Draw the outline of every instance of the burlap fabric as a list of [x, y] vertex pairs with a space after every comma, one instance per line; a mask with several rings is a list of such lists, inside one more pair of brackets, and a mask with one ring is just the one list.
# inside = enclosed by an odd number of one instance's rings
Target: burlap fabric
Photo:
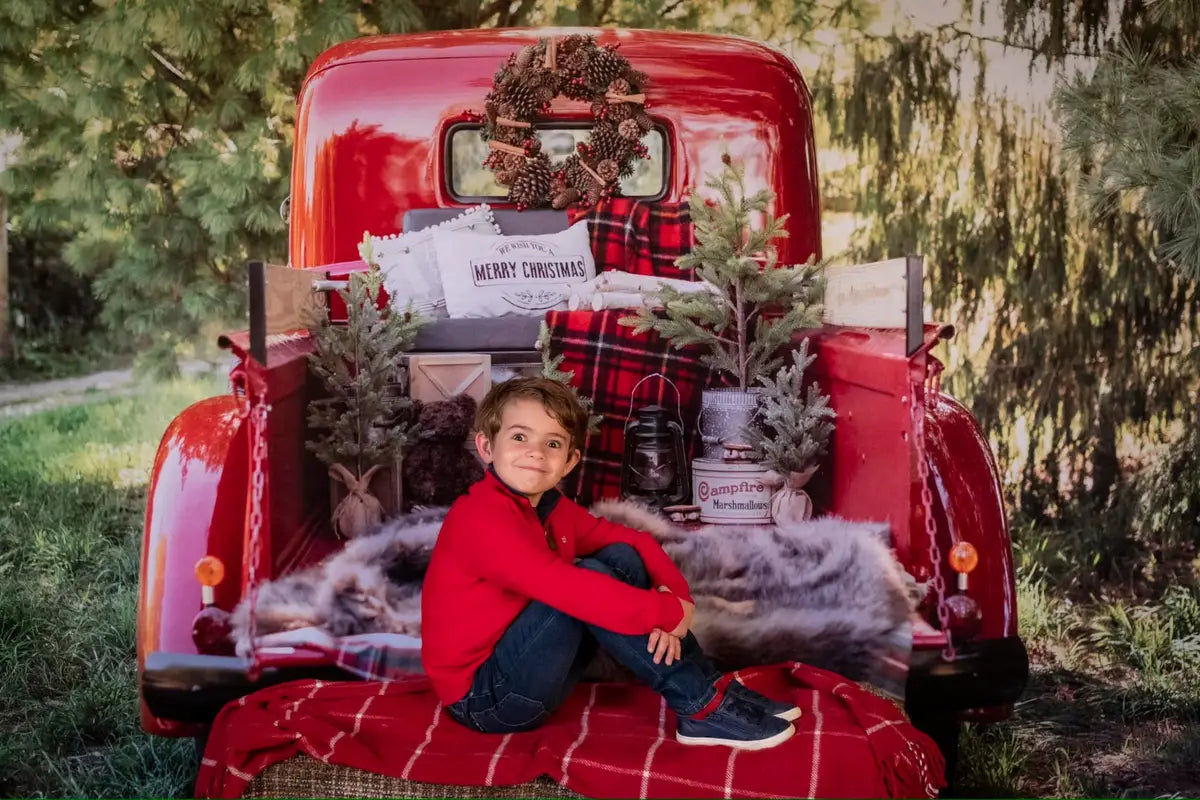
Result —
[[509, 786], [477, 786], [436, 784], [402, 779], [344, 766], [325, 763], [300, 755], [270, 766], [256, 776], [246, 788], [243, 797], [251, 798], [308, 797], [352, 798], [452, 798], [466, 800], [481, 800], [487, 798], [582, 798], [545, 776], [526, 783]]

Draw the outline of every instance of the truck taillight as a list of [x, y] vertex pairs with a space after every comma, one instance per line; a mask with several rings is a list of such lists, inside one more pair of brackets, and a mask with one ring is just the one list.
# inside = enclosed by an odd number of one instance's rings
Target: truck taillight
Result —
[[958, 587], [961, 592], [967, 589], [968, 582], [967, 577], [969, 573], [975, 569], [978, 564], [978, 553], [976, 549], [970, 542], [960, 541], [951, 548], [948, 558], [951, 567], [958, 575]]
[[215, 605], [214, 588], [223, 581], [225, 574], [223, 562], [217, 557], [209, 555], [198, 560], [194, 568], [194, 573], [202, 588], [202, 608], [193, 620], [192, 636], [199, 652], [209, 654], [230, 654], [233, 650], [230, 636], [231, 630], [231, 614]]
[[214, 588], [223, 581], [225, 570], [222, 560], [214, 556], [207, 555], [197, 561], [194, 568], [195, 575], [202, 587], [202, 605], [207, 606], [214, 604]]

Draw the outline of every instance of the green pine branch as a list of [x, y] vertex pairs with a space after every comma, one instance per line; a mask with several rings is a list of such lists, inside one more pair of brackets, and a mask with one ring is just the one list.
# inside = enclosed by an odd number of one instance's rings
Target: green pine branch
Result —
[[[788, 216], [775, 217], [770, 211], [775, 195], [765, 190], [747, 196], [743, 168], [725, 155], [723, 171], [707, 179], [705, 185], [717, 193], [721, 201], [711, 205], [694, 192], [689, 202], [696, 240], [693, 250], [676, 260], [678, 268], [694, 270], [698, 277], [716, 288], [716, 292], [682, 293], [665, 287], [654, 296], [662, 309], [642, 308], [619, 323], [633, 328], [636, 334], [655, 331], [677, 349], [696, 345], [708, 351], [701, 360], [716, 371], [731, 376], [739, 388], [748, 389], [756, 379], [783, 364], [779, 352], [797, 330], [820, 325], [821, 265], [779, 266], [775, 241], [788, 235], [784, 225]], [[751, 227], [751, 219], [760, 217], [764, 220], [760, 228]]]

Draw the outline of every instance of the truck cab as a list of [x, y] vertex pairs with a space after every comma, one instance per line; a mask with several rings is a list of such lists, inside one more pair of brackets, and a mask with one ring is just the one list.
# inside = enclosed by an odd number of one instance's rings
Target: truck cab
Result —
[[[822, 256], [819, 188], [810, 91], [793, 61], [770, 47], [741, 38], [680, 32], [542, 29], [457, 31], [373, 37], [345, 42], [313, 62], [298, 96], [290, 197], [288, 269], [305, 281], [335, 280], [360, 267], [358, 245], [366, 231], [378, 236], [401, 233], [422, 217], [488, 203], [508, 226], [561, 226], [596, 210], [517, 211], [482, 162], [487, 153], [478, 118], [497, 68], [518, 49], [548, 37], [584, 34], [611, 45], [648, 77], [646, 112], [654, 123], [643, 139], [648, 155], [621, 183], [625, 238], [607, 266], [635, 259], [669, 267], [680, 244], [659, 234], [663, 220], [677, 222], [690, 192], [719, 169], [724, 152], [744, 166], [747, 188], [773, 191], [776, 216], [787, 215], [787, 238], [779, 242], [781, 264]], [[251, 328], [223, 338], [238, 358], [229, 394], [206, 399], [184, 410], [165, 432], [155, 460], [144, 528], [137, 639], [143, 727], [157, 736], [197, 735], [227, 701], [279, 680], [310, 675], [340, 675], [327, 656], [317, 652], [258, 653], [249, 661], [229, 654], [219, 619], [266, 581], [315, 563], [343, 546], [330, 527], [328, 477], [306, 446], [305, 407], [316, 388], [306, 363], [313, 343], [304, 329], [274, 330], [251, 294]], [[966, 407], [939, 389], [940, 364], [931, 352], [953, 330], [921, 320], [913, 331], [833, 325], [805, 333], [817, 352], [818, 379], [839, 417], [818, 500], [818, 513], [889, 522], [896, 558], [929, 592], [915, 627], [906, 698], [912, 719], [951, 750], [961, 720], [1000, 720], [1009, 715], [1027, 679], [1027, 655], [1019, 637], [1011, 544], [997, 470], [987, 439]], [[531, 318], [514, 325], [440, 325], [417, 341], [417, 351], [480, 348], [492, 354], [492, 365], [538, 363], [532, 337], [540, 320]], [[592, 115], [588, 105], [559, 96], [540, 117], [538, 129], [544, 148], [567, 154], [586, 138]], [[207, 556], [220, 563], [222, 576], [203, 587], [195, 566]], [[605, 481], [587, 481], [575, 487], [580, 503], [598, 499]], [[602, 408], [607, 440], [620, 441], [617, 411]], [[332, 319], [345, 313], [335, 293], [327, 299]], [[955, 577], [969, 555], [975, 561], [967, 579]], [[571, 312], [615, 317], [613, 309]]]

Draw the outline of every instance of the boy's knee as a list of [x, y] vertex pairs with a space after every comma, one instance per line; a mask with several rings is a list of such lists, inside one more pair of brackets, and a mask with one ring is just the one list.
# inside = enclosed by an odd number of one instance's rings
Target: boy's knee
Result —
[[625, 582], [640, 588], [649, 588], [650, 580], [643, 561], [636, 549], [631, 545], [624, 543], [613, 543], [596, 552], [590, 557], [602, 563], [615, 573], [617, 577]]

